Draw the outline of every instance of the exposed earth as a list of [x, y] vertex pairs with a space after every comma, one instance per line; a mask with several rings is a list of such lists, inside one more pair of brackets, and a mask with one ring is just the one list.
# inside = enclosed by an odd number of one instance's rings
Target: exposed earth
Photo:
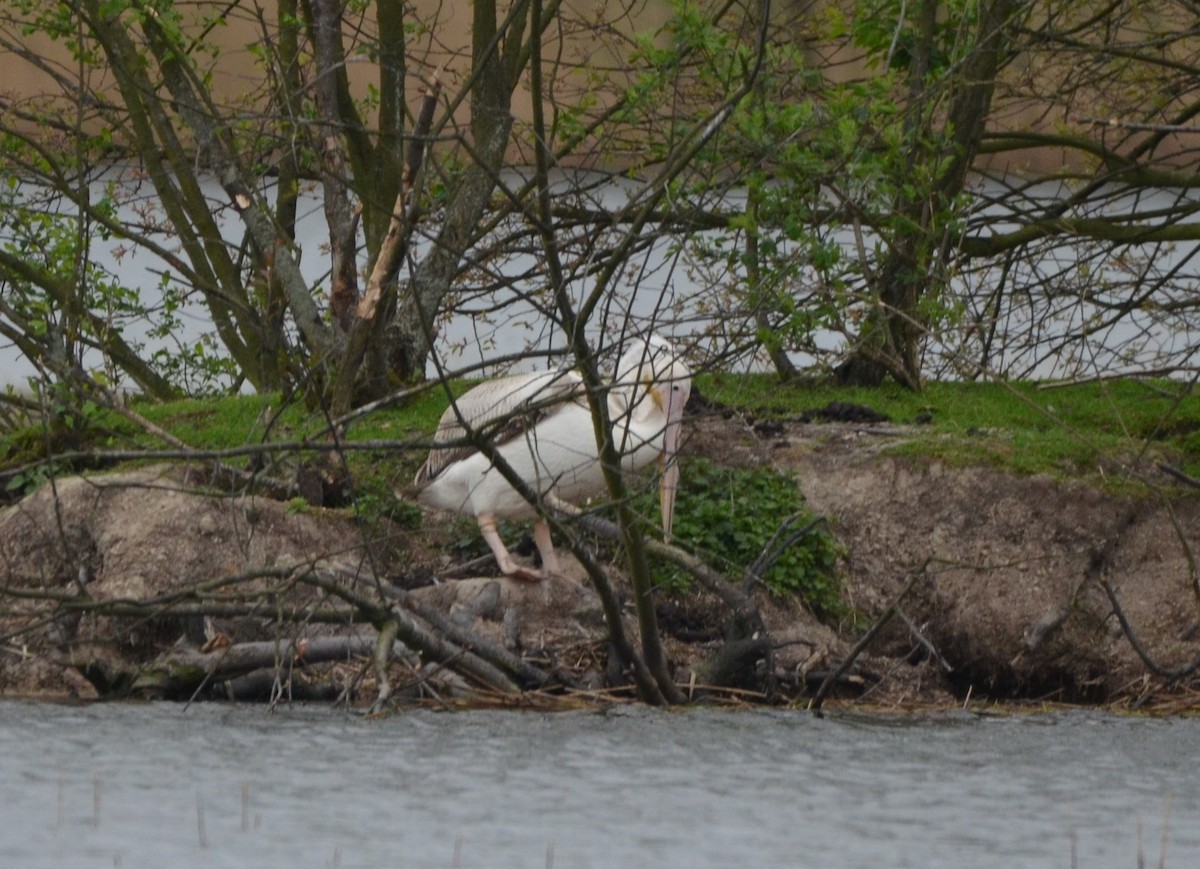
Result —
[[[379, 625], [342, 626], [348, 598], [370, 602], [355, 620], [398, 606], [419, 626], [453, 626], [571, 684], [571, 690], [545, 688], [521, 695], [518, 704], [551, 697], [618, 699], [632, 695], [611, 666], [602, 611], [582, 572], [540, 584], [494, 577], [486, 560], [467, 579], [452, 578], [452, 540], [464, 530], [428, 515], [419, 529], [356, 521], [344, 512], [257, 497], [214, 494], [181, 468], [157, 467], [89, 478], [62, 478], [0, 512], [0, 571], [6, 600], [0, 616], [0, 694], [44, 696], [313, 696], [366, 704], [379, 699], [379, 669], [369, 663]], [[757, 428], [739, 415], [710, 414], [693, 421], [687, 452], [732, 464], [767, 464], [798, 476], [803, 493], [845, 547], [846, 599], [858, 616], [857, 623], [822, 625], [797, 600], [783, 601], [759, 590], [754, 597], [775, 649], [772, 674], [780, 699], [802, 704], [910, 583], [895, 615], [838, 681], [835, 701], [888, 709], [926, 708], [996, 700], [1105, 704], [1177, 712], [1200, 707], [1200, 586], [1194, 554], [1200, 535], [1200, 502], [1192, 495], [1117, 497], [1088, 485], [890, 456], [886, 449], [915, 431], [886, 423], [775, 423]], [[730, 612], [714, 595], [698, 592], [659, 605], [670, 664], [690, 695], [731, 702], [753, 702], [763, 687], [764, 663], [710, 691], [701, 677], [720, 647]], [[396, 645], [387, 683], [395, 698], [499, 702], [492, 691], [478, 694], [456, 668]], [[606, 572], [624, 589], [618, 569]]]

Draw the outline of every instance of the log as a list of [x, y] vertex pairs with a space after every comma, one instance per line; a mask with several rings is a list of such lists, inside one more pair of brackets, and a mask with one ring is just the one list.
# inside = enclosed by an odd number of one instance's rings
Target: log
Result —
[[375, 643], [374, 636], [355, 635], [336, 637], [239, 643], [217, 651], [205, 652], [186, 647], [173, 648], [137, 674], [128, 686], [132, 693], [157, 693], [172, 696], [191, 696], [208, 684], [225, 682], [262, 669], [289, 669], [293, 666], [368, 657], [372, 655]]

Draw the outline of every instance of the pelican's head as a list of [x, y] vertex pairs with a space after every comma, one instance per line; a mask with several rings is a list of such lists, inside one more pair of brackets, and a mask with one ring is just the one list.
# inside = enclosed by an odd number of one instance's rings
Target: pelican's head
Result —
[[[638, 423], [649, 426], [660, 425], [663, 439], [660, 460], [663, 470], [660, 486], [660, 503], [664, 540], [670, 542], [679, 477], [677, 457], [682, 428], [683, 411], [690, 395], [691, 385], [691, 371], [670, 342], [656, 335], [633, 341], [619, 361], [614, 382], [614, 398], [620, 413], [628, 415], [627, 425]], [[614, 420], [621, 424], [615, 413]]]

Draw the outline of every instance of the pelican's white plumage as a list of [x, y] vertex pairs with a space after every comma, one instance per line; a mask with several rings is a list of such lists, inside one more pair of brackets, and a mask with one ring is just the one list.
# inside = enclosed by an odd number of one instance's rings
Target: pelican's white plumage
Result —
[[[505, 377], [476, 386], [458, 399], [441, 417], [431, 453], [416, 477], [419, 501], [429, 507], [475, 517], [503, 573], [537, 579], [543, 576], [516, 563], [501, 540], [495, 526], [497, 518], [518, 519], [538, 516], [537, 510], [510, 485], [488, 457], [467, 444], [471, 432], [485, 437], [533, 492], [548, 503], [570, 502], [595, 496], [607, 490], [596, 446], [595, 431], [579, 373], [572, 371], [554, 371]], [[690, 393], [690, 372], [670, 343], [657, 336], [633, 341], [619, 361], [607, 400], [615, 440], [625, 470], [634, 470], [662, 460], [664, 467], [660, 490], [664, 535], [670, 536], [678, 474], [676, 460], [684, 406]], [[538, 517], [533, 534], [546, 571], [557, 573], [559, 568], [546, 522]]]

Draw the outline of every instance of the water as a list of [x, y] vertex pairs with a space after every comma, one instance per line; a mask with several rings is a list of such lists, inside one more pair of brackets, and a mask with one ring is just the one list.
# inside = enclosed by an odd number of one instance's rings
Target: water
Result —
[[[1146, 369], [1168, 364], [1190, 364], [1200, 333], [1193, 304], [1198, 270], [1196, 244], [1119, 246], [1048, 243], [1007, 267], [998, 262], [966, 269], [953, 282], [955, 294], [973, 315], [984, 316], [1003, 273], [1011, 272], [988, 362], [995, 373], [1010, 377], [1048, 379]], [[697, 340], [696, 363], [709, 351], [720, 354], [728, 349], [726, 337], [756, 332], [749, 310], [727, 293], [743, 278], [717, 269], [713, 272], [676, 252], [674, 240], [664, 239], [633, 259], [589, 324], [589, 338], [620, 346], [626, 334], [652, 328], [681, 341]], [[562, 352], [565, 339], [546, 314], [545, 281], [537, 276], [541, 257], [525, 251], [488, 265], [516, 282], [517, 290], [460, 289], [455, 296], [456, 312], [440, 323], [435, 349], [446, 369], [492, 377], [496, 361], [533, 350]], [[154, 310], [162, 301], [161, 274], [173, 274], [171, 266], [147, 250], [132, 250], [120, 239], [94, 239], [90, 247], [91, 259]], [[206, 310], [194, 293], [178, 313], [181, 321], [164, 336], [142, 318], [117, 319], [126, 340], [179, 359], [214, 329]], [[296, 232], [304, 277], [319, 292], [327, 286], [329, 262], [321, 247], [329, 241], [318, 188], [303, 189]], [[93, 196], [100, 196], [110, 181], [120, 190], [120, 218], [136, 221], [158, 198], [134, 167], [117, 165], [95, 182]], [[1023, 198], [983, 205], [1004, 194], [1004, 188], [981, 181], [973, 188], [983, 211], [996, 218], [1035, 202], [1057, 202], [1069, 193], [1061, 185], [1046, 183], [1026, 188]], [[1106, 199], [1077, 216], [1124, 215], [1168, 208], [1192, 192], [1161, 190]], [[980, 349], [951, 330], [926, 348], [927, 376], [950, 377]], [[25, 385], [35, 370], [11, 342], [0, 338], [0, 388]], [[627, 180], [616, 179], [580, 194], [588, 207], [616, 210], [639, 188]], [[228, 209], [216, 209], [224, 241], [236, 248], [245, 233], [242, 222]], [[810, 337], [824, 355], [845, 349], [845, 337], [819, 329]], [[853, 231], [836, 231], [832, 238], [850, 254], [858, 245]], [[1154, 286], [1154, 303], [1126, 308], [1128, 298]], [[212, 178], [202, 187], [213, 202], [225, 202], [225, 193]], [[592, 278], [579, 275], [570, 286], [581, 297], [592, 288]], [[806, 273], [794, 291], [803, 298], [818, 278]], [[92, 350], [84, 354], [84, 367], [102, 368], [103, 357]], [[796, 352], [792, 360], [801, 367], [821, 361], [806, 352]], [[52, 199], [47, 210], [72, 214], [71, 204]], [[770, 368], [762, 357], [738, 363], [748, 369]], [[203, 376], [191, 369], [187, 383], [193, 390], [203, 385]], [[416, 238], [413, 254], [419, 259], [432, 242]], [[28, 200], [41, 190], [31, 185], [16, 192]], [[546, 368], [541, 356], [517, 369]], [[1143, 284], [1136, 294], [1129, 282], [1135, 275]], [[175, 242], [168, 235], [159, 240], [171, 248]], [[1016, 226], [1010, 222], [997, 224], [997, 230]], [[431, 361], [426, 374], [438, 375]], [[518, 172], [506, 176], [515, 186]]]
[[625, 708], [605, 713], [409, 712], [374, 721], [323, 708], [291, 708], [272, 714], [260, 707], [149, 705], [68, 706], [6, 702], [0, 713], [0, 867], [31, 867], [649, 867], [1137, 867], [1140, 829], [1146, 865], [1157, 866], [1165, 826], [1165, 866], [1200, 866], [1200, 786], [1191, 765], [1200, 748], [1199, 720], [1136, 720], [1082, 713], [1018, 718], [893, 719], [838, 715], [819, 720], [799, 712], [663, 712]]

